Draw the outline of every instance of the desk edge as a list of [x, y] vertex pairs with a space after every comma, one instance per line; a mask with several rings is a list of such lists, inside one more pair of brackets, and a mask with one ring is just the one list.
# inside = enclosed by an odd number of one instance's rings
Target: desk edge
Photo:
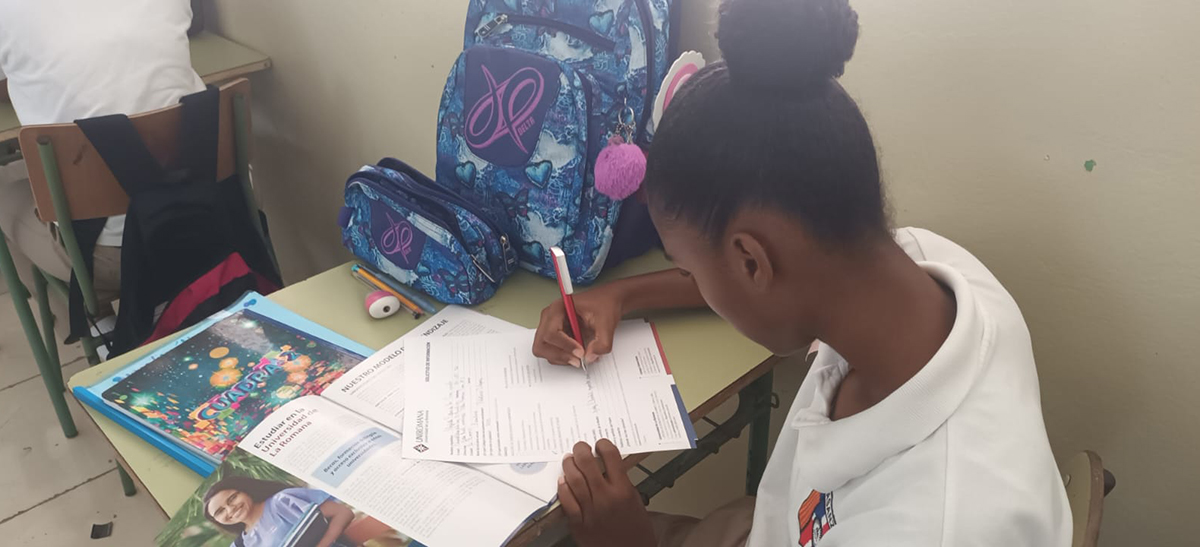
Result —
[[270, 58], [266, 58], [261, 60], [216, 72], [201, 78], [205, 84], [214, 84], [244, 76], [268, 69], [272, 66], [272, 62]]

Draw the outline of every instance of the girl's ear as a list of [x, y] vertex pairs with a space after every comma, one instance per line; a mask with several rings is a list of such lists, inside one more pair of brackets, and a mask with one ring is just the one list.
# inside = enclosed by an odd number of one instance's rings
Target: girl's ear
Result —
[[732, 266], [735, 277], [743, 281], [750, 290], [757, 292], [765, 292], [770, 288], [775, 276], [775, 268], [762, 241], [751, 233], [745, 232], [738, 232], [731, 235], [729, 239], [729, 250], [734, 262]]

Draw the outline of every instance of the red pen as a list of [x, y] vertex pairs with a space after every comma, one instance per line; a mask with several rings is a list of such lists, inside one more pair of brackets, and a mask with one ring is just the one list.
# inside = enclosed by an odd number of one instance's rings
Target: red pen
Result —
[[[556, 275], [569, 322], [575, 339], [581, 347], [585, 347], [582, 333], [573, 301], [573, 286], [566, 260], [565, 254], [560, 247], [551, 247], [550, 252], [552, 256]], [[580, 358], [580, 365], [586, 373], [586, 363]]]

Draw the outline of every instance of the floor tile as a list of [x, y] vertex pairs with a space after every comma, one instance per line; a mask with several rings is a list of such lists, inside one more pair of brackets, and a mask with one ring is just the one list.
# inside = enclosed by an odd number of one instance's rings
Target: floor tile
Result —
[[[5, 519], [101, 474], [115, 467], [113, 450], [73, 397], [68, 400], [79, 434], [70, 440], [64, 437], [41, 379], [35, 378], [4, 390], [0, 393], [0, 474], [0, 521]], [[78, 363], [64, 369], [67, 377], [84, 368], [86, 364]]]
[[[40, 373], [34, 360], [22, 326], [18, 319], [10, 295], [0, 295], [0, 389], [4, 388], [36, 376]], [[78, 343], [67, 346], [60, 344], [59, 349], [60, 362], [65, 365], [69, 364], [83, 356], [82, 348]], [[58, 321], [65, 321], [65, 317]], [[37, 313], [36, 306], [33, 311]], [[31, 299], [31, 305], [35, 305]]]
[[[166, 522], [147, 494], [141, 492], [131, 497], [125, 497], [122, 492], [118, 472], [113, 468], [99, 476], [40, 504], [0, 524], [0, 543], [13, 546], [62, 547], [148, 546], [153, 544], [153, 538]], [[113, 522], [112, 536], [94, 541], [90, 537], [92, 525]]]

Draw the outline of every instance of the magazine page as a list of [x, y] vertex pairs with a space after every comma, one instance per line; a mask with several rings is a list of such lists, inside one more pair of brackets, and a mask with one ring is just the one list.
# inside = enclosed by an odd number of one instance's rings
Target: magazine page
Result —
[[294, 398], [318, 393], [362, 360], [362, 356], [250, 309], [241, 309], [225, 316], [116, 382], [100, 394], [105, 402], [216, 462], [222, 461], [250, 429], [276, 409]]
[[[406, 536], [427, 545], [502, 545], [530, 515], [545, 505], [540, 500], [466, 465], [402, 459], [398, 434], [320, 397], [305, 397], [289, 402], [253, 429], [236, 451], [298, 479], [312, 489], [323, 491]], [[256, 514], [260, 509], [231, 502], [234, 519], [249, 510]], [[211, 496], [207, 508], [214, 512]]]
[[[394, 431], [402, 430], [405, 399], [404, 346], [405, 340], [428, 338], [466, 336], [495, 333], [526, 331], [523, 327], [460, 306], [448, 306], [433, 316], [421, 326], [367, 358], [351, 372], [344, 375], [330, 386], [322, 395], [344, 407], [373, 420]], [[523, 490], [548, 504], [557, 497], [557, 480], [561, 473], [561, 466], [544, 462], [526, 463], [480, 464], [474, 467], [485, 473]]]
[[229, 547], [237, 545], [280, 547], [405, 547], [417, 545], [409, 537], [333, 494], [322, 485], [310, 483], [236, 447], [229, 456], [185, 503], [156, 538], [156, 545], [164, 547]]

